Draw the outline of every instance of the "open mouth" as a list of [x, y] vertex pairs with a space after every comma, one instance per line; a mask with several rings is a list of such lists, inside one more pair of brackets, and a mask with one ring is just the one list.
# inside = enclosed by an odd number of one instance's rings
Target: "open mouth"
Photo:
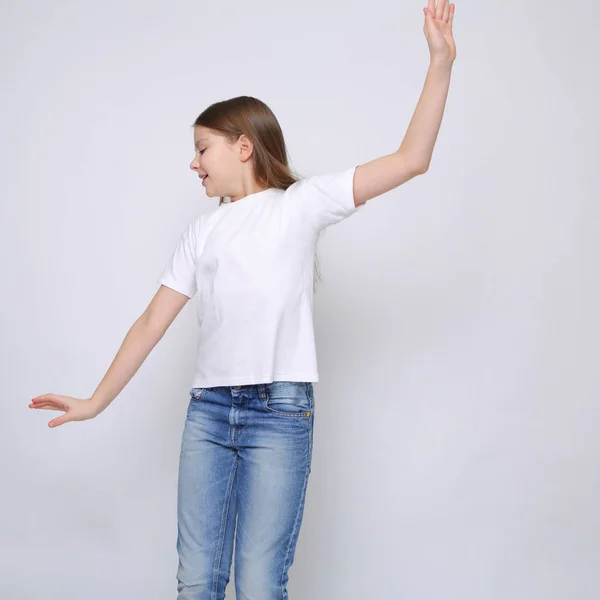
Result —
[[202, 177], [202, 183], [204, 184], [205, 181], [208, 177], [208, 175], [206, 175]]

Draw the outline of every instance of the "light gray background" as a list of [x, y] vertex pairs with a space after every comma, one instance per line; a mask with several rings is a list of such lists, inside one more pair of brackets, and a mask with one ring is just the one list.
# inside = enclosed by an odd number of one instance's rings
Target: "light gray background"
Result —
[[[445, 116], [429, 173], [369, 202], [365, 211], [327, 230], [318, 247], [324, 277], [315, 299], [315, 323], [321, 381], [315, 385], [316, 409], [314, 459], [305, 515], [289, 585], [291, 600], [439, 600], [587, 600], [600, 594], [599, 382], [598, 182], [597, 3], [466, 1], [458, 2], [455, 30], [458, 50]], [[3, 90], [1, 108], [2, 389], [5, 409], [1, 424], [0, 597], [13, 600], [130, 599], [162, 600], [176, 597], [176, 476], [196, 341], [195, 309], [190, 302], [123, 392], [97, 419], [49, 429], [46, 422], [60, 413], [27, 409], [31, 397], [49, 392], [88, 398], [104, 374], [127, 331], [156, 292], [158, 278], [188, 221], [215, 205], [188, 166], [193, 154], [191, 122], [212, 102], [243, 94], [265, 100], [281, 121], [294, 168], [301, 176], [342, 170], [394, 151], [401, 142], [423, 86], [429, 55], [422, 29], [425, 0], [402, 2], [116, 2], [13, 2], [2, 3], [0, 46]]]

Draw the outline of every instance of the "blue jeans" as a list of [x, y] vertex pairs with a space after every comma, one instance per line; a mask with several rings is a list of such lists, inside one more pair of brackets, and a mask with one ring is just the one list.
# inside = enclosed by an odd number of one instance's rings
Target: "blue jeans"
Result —
[[314, 410], [313, 384], [309, 382], [276, 381], [271, 383], [203, 388], [192, 388], [182, 439], [178, 481], [177, 515], [178, 519], [177, 551], [179, 555], [177, 600], [223, 600], [229, 579], [235, 537], [235, 587], [237, 600], [287, 600], [288, 569], [292, 564], [302, 519], [312, 455]]

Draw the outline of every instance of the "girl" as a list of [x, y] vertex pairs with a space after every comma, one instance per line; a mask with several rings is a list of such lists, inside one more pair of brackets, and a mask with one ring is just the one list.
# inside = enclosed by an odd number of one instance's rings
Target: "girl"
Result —
[[312, 319], [314, 253], [319, 232], [359, 211], [366, 202], [427, 171], [442, 118], [456, 52], [452, 31], [455, 6], [444, 0], [428, 0], [424, 29], [431, 57], [423, 92], [401, 146], [394, 153], [337, 173], [296, 180], [288, 167], [285, 142], [277, 119], [264, 103], [246, 95], [211, 105], [194, 121], [194, 157], [190, 167], [201, 179], [208, 197], [221, 197], [218, 207], [201, 214], [186, 228], [159, 280], [160, 288], [140, 318], [132, 326], [102, 381], [89, 400], [48, 393], [33, 399], [30, 408], [65, 410], [65, 414], [49, 422], [49, 427], [96, 417], [120, 393], [189, 299], [197, 294], [200, 331], [196, 365], [182, 438], [178, 484], [178, 600], [223, 600], [229, 579], [235, 539], [236, 597], [240, 600], [287, 600], [288, 570], [294, 559], [311, 465], [314, 412], [313, 382], [318, 382]]

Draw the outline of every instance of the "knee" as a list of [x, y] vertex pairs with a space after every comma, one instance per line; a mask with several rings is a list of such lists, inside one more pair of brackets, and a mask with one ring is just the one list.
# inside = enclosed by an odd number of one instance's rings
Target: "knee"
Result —
[[275, 575], [274, 573], [269, 573], [259, 569], [246, 571], [238, 576], [237, 573], [235, 583], [237, 600], [254, 600], [258, 598], [262, 600], [287, 600], [288, 596], [287, 589], [288, 578], [287, 573]]

